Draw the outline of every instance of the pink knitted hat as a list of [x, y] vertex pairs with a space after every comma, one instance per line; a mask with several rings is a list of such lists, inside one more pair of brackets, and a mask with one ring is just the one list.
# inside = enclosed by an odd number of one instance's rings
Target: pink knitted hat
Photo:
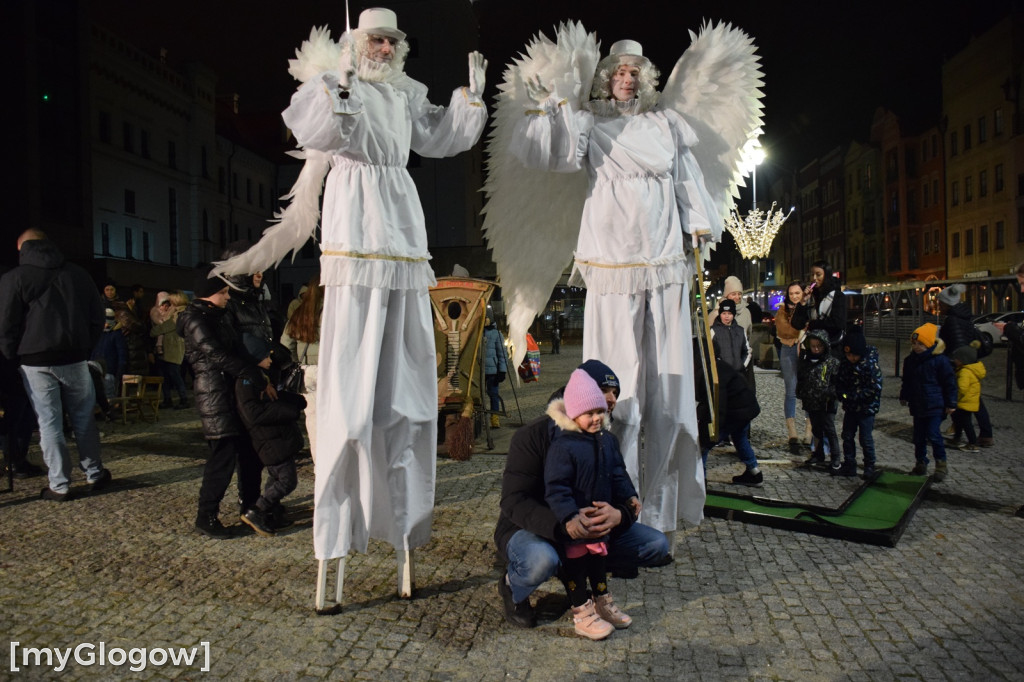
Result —
[[570, 419], [574, 419], [580, 415], [595, 409], [607, 410], [607, 402], [599, 386], [585, 370], [577, 369], [571, 375], [564, 393], [565, 410]]

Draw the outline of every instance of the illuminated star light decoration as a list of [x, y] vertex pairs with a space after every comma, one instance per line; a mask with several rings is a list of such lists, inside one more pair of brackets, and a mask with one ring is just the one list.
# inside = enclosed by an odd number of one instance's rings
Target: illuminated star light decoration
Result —
[[780, 228], [793, 211], [793, 207], [786, 214], [777, 209], [774, 201], [767, 212], [755, 208], [742, 219], [734, 208], [726, 221], [726, 228], [733, 236], [743, 258], [748, 260], [769, 257], [772, 243]]

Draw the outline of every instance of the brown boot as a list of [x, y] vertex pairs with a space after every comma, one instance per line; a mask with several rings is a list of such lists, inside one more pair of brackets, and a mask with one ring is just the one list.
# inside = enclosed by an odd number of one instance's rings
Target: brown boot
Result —
[[629, 627], [632, 622], [632, 618], [621, 610], [614, 602], [610, 593], [598, 596], [595, 600], [595, 607], [598, 614], [602, 619], [613, 625], [615, 629], [624, 629]]
[[615, 630], [614, 626], [600, 617], [596, 612], [594, 600], [590, 599], [584, 604], [577, 607], [572, 607], [573, 619], [576, 633], [592, 640], [601, 640], [607, 638]]
[[800, 439], [795, 426], [795, 418], [786, 418], [786, 425], [788, 436], [788, 445], [792, 454], [799, 454]]

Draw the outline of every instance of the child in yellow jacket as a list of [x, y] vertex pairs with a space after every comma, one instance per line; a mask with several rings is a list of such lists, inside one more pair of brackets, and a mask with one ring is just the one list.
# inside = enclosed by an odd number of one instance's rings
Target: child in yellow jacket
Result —
[[960, 445], [959, 449], [966, 452], [979, 452], [972, 418], [979, 410], [981, 391], [981, 381], [986, 375], [986, 369], [977, 357], [977, 351], [967, 344], [955, 350], [951, 357], [957, 380], [958, 389], [957, 408], [952, 417], [956, 432], [950, 444], [959, 443], [961, 431], [966, 435], [967, 443]]

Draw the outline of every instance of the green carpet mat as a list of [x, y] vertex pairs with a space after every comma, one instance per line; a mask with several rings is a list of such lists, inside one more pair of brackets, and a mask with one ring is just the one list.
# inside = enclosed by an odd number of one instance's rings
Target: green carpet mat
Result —
[[866, 543], [889, 546], [895, 546], [929, 486], [930, 479], [925, 476], [914, 476], [890, 472], [882, 472], [871, 481], [865, 482], [838, 508], [834, 509], [724, 492], [708, 493], [704, 513], [709, 516]]

